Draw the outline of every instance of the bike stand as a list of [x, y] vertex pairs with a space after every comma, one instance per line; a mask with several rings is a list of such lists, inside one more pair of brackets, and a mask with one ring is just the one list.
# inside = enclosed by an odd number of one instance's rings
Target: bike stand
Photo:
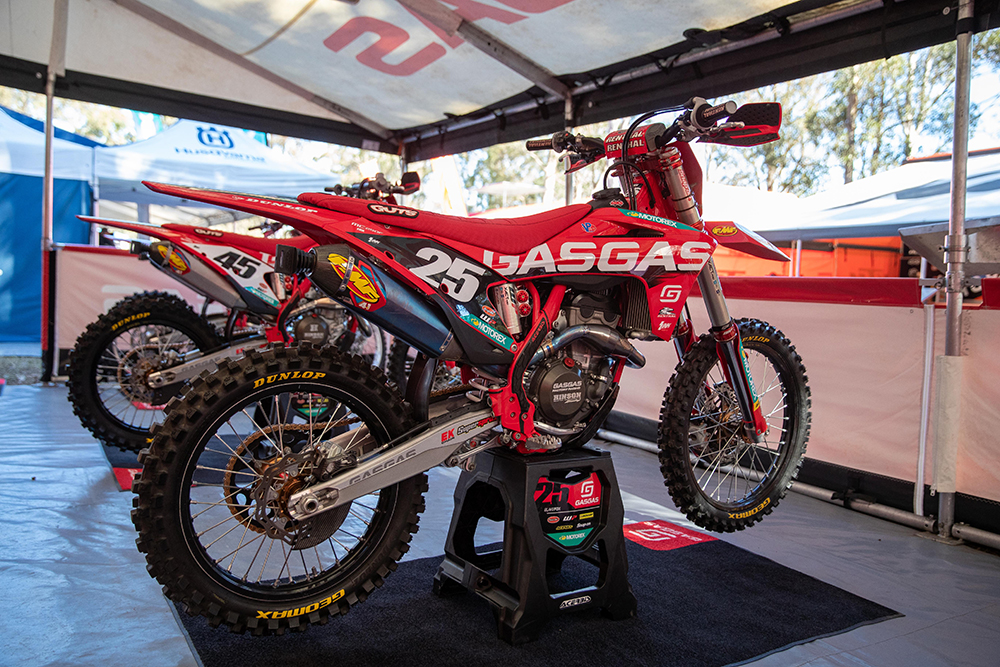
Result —
[[[552, 454], [527, 457], [508, 450], [489, 450], [477, 456], [475, 472], [463, 472], [455, 492], [456, 504], [442, 562], [434, 579], [433, 592], [440, 596], [471, 590], [493, 604], [500, 639], [515, 645], [534, 641], [548, 619], [562, 613], [597, 608], [614, 621], [636, 616], [637, 602], [627, 578], [628, 565], [622, 528], [624, 511], [610, 453], [588, 448], [583, 448]], [[573, 591], [551, 592], [550, 585], [560, 572], [565, 558], [579, 557], [597, 568], [596, 583]], [[474, 547], [474, 537], [480, 517], [505, 523], [502, 549], [485, 552]]]

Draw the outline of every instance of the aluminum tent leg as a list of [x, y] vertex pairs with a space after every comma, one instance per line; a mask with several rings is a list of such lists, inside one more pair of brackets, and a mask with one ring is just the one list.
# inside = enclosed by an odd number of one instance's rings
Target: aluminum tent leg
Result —
[[42, 212], [42, 317], [41, 328], [42, 368], [41, 381], [51, 383], [54, 358], [55, 288], [52, 278], [54, 274], [53, 231], [54, 187], [53, 159], [54, 153], [54, 135], [53, 116], [55, 85], [57, 77], [65, 75], [65, 52], [68, 17], [68, 0], [54, 0], [53, 26], [46, 82], [46, 102], [45, 147]]
[[965, 215], [971, 73], [973, 0], [959, 0], [956, 46], [957, 50], [952, 161], [951, 204], [948, 236], [945, 241], [946, 275], [946, 311], [945, 356], [939, 359], [942, 372], [938, 384], [939, 394], [936, 407], [935, 419], [938, 426], [935, 441], [935, 486], [939, 495], [939, 537], [950, 538], [954, 521], [954, 505], [956, 488], [955, 471], [959, 436], [961, 432], [962, 342], [961, 322], [968, 238], [965, 232]]
[[[567, 95], [565, 99], [564, 116], [566, 131], [571, 131], [573, 127], [573, 100], [571, 95]], [[565, 175], [565, 205], [568, 206], [572, 203], [573, 187], [573, 176], [570, 172]], [[569, 159], [567, 156], [565, 163], [568, 169], [569, 163]]]

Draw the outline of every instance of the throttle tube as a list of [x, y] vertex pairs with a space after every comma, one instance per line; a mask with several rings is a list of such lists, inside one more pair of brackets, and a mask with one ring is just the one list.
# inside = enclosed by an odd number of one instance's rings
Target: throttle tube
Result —
[[695, 124], [708, 129], [719, 120], [729, 116], [736, 112], [737, 108], [737, 104], [733, 101], [728, 101], [722, 104], [710, 107], [701, 106], [695, 109]]
[[528, 151], [553, 150], [553, 142], [549, 139], [538, 139], [536, 140], [527, 140], [525, 146]]

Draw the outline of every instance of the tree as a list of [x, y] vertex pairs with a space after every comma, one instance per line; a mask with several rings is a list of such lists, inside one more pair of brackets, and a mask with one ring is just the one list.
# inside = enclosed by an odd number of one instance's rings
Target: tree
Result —
[[782, 104], [783, 119], [780, 140], [750, 148], [712, 145], [706, 160], [706, 178], [710, 172], [713, 180], [725, 180], [731, 184], [754, 187], [762, 190], [789, 192], [799, 195], [808, 195], [818, 190], [827, 171], [826, 159], [821, 146], [815, 140], [820, 134], [819, 115], [827, 87], [827, 75], [821, 75], [766, 87], [733, 96], [739, 104], [777, 101]]

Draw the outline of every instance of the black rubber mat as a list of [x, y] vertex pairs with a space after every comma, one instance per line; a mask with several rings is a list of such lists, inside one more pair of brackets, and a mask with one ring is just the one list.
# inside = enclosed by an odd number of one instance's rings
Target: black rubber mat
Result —
[[405, 663], [409, 667], [582, 665], [640, 665], [717, 666], [743, 663], [787, 647], [901, 615], [894, 611], [719, 540], [667, 551], [654, 551], [629, 542], [629, 578], [639, 604], [638, 618], [616, 622], [604, 619], [594, 610], [566, 615], [549, 622], [538, 641], [514, 648], [498, 639], [490, 604], [472, 593], [441, 599], [431, 593], [431, 582], [441, 558], [428, 558], [402, 563], [384, 586], [350, 613], [300, 634], [260, 638], [210, 628], [204, 618], [179, 614], [205, 667], [300, 666], [344, 664], [357, 667]]

